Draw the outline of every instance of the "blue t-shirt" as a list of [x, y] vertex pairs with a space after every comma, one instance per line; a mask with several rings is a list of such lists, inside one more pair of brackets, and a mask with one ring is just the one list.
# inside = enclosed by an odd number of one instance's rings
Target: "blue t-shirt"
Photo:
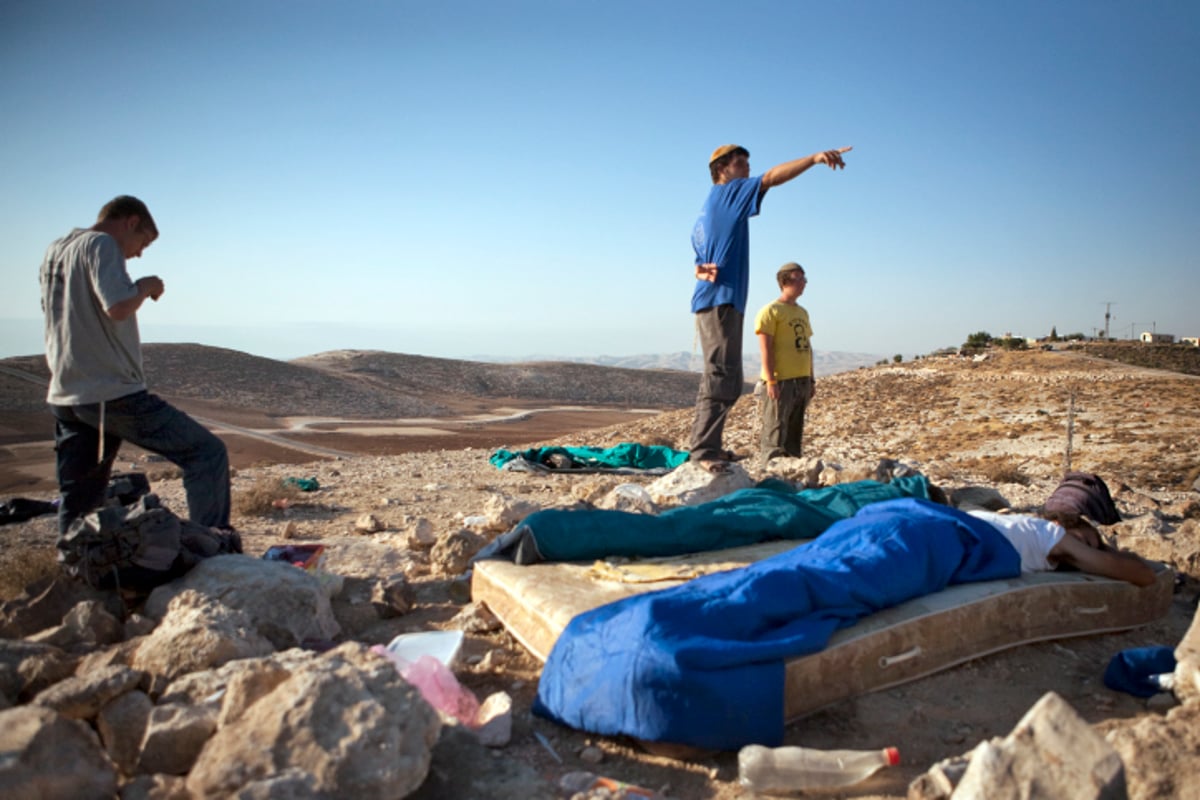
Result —
[[713, 186], [693, 230], [692, 241], [696, 257], [695, 264], [714, 263], [720, 267], [715, 283], [697, 279], [692, 298], [691, 309], [693, 313], [724, 304], [732, 304], [740, 313], [745, 314], [748, 295], [749, 271], [749, 239], [748, 220], [759, 213], [762, 176], [733, 180], [732, 182]]

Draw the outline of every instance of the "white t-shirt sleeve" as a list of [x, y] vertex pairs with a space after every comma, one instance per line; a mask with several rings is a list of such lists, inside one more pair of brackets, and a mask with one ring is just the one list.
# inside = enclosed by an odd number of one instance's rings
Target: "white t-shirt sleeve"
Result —
[[1049, 558], [1049, 551], [1065, 536], [1065, 529], [1059, 524], [1033, 516], [1017, 514], [1008, 515], [991, 512], [974, 510], [967, 513], [973, 516], [987, 522], [1009, 541], [1020, 556], [1022, 573], [1048, 571], [1056, 569], [1058, 562]]

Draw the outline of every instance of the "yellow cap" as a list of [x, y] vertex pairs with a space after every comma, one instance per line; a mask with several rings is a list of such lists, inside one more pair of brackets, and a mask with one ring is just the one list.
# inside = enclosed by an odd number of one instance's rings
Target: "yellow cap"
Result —
[[709, 161], [710, 165], [721, 157], [733, 152], [740, 151], [749, 156], [749, 152], [744, 148], [738, 145], [732, 144], [728, 144], [718, 147], [712, 154]]

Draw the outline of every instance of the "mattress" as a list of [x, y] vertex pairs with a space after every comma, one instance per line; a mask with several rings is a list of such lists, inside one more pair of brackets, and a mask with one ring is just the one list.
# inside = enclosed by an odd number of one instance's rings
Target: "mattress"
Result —
[[[1172, 601], [1173, 572], [1161, 567], [1156, 584], [1142, 589], [1121, 581], [1076, 572], [1046, 572], [1004, 580], [962, 584], [886, 609], [834, 634], [826, 650], [790, 660], [785, 664], [785, 719], [792, 720], [860, 694], [901, 684], [985, 655], [1030, 642], [1125, 630], [1165, 617]], [[560, 633], [575, 615], [634, 594], [666, 588], [710, 572], [737, 568], [797, 546], [794, 542], [775, 542], [668, 558], [519, 566], [504, 560], [479, 561], [473, 566], [472, 600], [484, 603], [524, 647], [544, 662]]]

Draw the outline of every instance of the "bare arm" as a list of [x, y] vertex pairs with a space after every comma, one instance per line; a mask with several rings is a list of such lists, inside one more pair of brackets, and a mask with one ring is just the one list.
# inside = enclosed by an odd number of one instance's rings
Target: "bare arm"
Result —
[[775, 373], [773, 351], [773, 336], [765, 333], [758, 333], [757, 335], [763, 368], [763, 373], [767, 378], [766, 388], [768, 396], [777, 401], [780, 397], [779, 385], [772, 380]]
[[1074, 536], [1066, 535], [1049, 552], [1050, 557], [1071, 565], [1084, 572], [1126, 581], [1142, 587], [1154, 584], [1156, 579], [1154, 570], [1148, 563], [1136, 555], [1126, 552], [1093, 548]]
[[839, 149], [826, 151], [784, 163], [773, 167], [763, 174], [761, 182], [764, 191], [770, 188], [787, 182], [798, 176], [813, 166], [820, 163], [828, 164], [831, 169], [845, 168], [845, 164], [841, 154], [851, 151], [853, 147], [844, 147]]
[[121, 301], [106, 309], [107, 316], [116, 321], [123, 321], [134, 315], [147, 298], [157, 301], [163, 292], [165, 287], [162, 281], [156, 276], [149, 276], [138, 279], [135, 284], [137, 288], [137, 294], [127, 300]]

